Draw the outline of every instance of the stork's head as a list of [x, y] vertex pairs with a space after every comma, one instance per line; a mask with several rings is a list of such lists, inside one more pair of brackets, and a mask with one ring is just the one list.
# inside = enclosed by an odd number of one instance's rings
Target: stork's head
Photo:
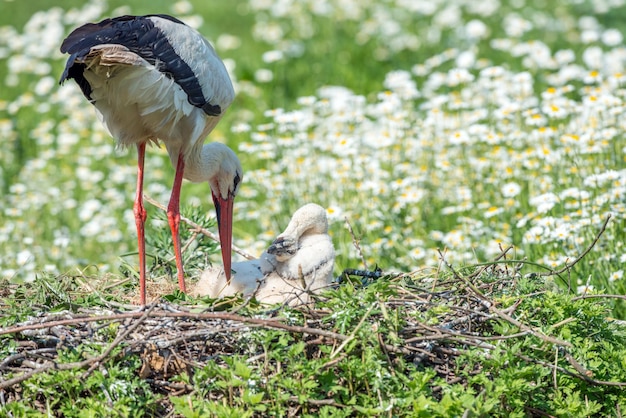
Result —
[[203, 159], [210, 162], [212, 176], [211, 174], [208, 179], [212, 194], [213, 201], [216, 209], [218, 226], [224, 270], [227, 280], [230, 281], [231, 271], [231, 261], [233, 206], [235, 197], [237, 193], [243, 177], [243, 170], [240, 161], [234, 152], [226, 146], [220, 143], [211, 143], [204, 146], [203, 153], [207, 156]]

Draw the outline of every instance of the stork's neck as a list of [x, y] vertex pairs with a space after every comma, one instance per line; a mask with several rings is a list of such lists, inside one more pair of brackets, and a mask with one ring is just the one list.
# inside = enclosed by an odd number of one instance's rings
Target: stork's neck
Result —
[[[204, 144], [200, 149], [191, 149], [185, 156], [184, 178], [192, 182], [206, 182], [216, 177], [220, 169], [220, 165], [222, 160], [222, 153], [216, 145], [217, 143]], [[173, 164], [178, 160], [178, 151], [175, 156], [170, 153], [170, 158]]]
[[[211, 143], [198, 146], [183, 151], [184, 163], [184, 178], [192, 182], [202, 182], [209, 181], [215, 177], [220, 170], [221, 164], [225, 157], [225, 152], [224, 148], [228, 149], [225, 145], [218, 143]], [[165, 143], [173, 167], [177, 166], [181, 148], [169, 146]]]
[[321, 212], [317, 210], [319, 208], [312, 205], [306, 205], [297, 211], [281, 236], [290, 236], [295, 238], [296, 240], [305, 235], [324, 234], [328, 233], [328, 223], [324, 211]]
[[[224, 200], [236, 195], [238, 187], [243, 177], [243, 172], [241, 164], [235, 153], [227, 146], [221, 143], [213, 142], [202, 146], [198, 146], [188, 149], [184, 153], [184, 170], [183, 175], [185, 179], [194, 182], [208, 182], [214, 194], [214, 195], [220, 195]], [[173, 165], [177, 166], [180, 150], [170, 146], [168, 152]]]

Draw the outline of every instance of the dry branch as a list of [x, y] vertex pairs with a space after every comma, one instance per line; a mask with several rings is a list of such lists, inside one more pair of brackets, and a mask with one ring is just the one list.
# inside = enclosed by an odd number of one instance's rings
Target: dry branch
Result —
[[[181, 221], [194, 228], [194, 230], [199, 232], [217, 242], [220, 243], [219, 237], [210, 231], [202, 227], [196, 223], [189, 219], [181, 215]], [[233, 244], [232, 245], [232, 250], [249, 260], [257, 259], [256, 258], [242, 249]], [[167, 211], [167, 208], [159, 202], [147, 195], [144, 195], [144, 199], [154, 206], [164, 211]]]
[[564, 272], [569, 270], [575, 265], [579, 262], [592, 250], [599, 240], [602, 235], [605, 231], [608, 224], [611, 218], [611, 214], [608, 214], [600, 229], [596, 235], [594, 239], [586, 249], [570, 263], [565, 263], [564, 267], [558, 270], [551, 270], [547, 272], [538, 273], [537, 276], [552, 276], [559, 275]]

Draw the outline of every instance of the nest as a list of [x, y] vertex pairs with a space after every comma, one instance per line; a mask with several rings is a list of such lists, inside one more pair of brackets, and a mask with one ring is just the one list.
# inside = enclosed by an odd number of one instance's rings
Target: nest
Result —
[[[517, 317], [516, 311], [524, 299], [545, 293], [545, 276], [533, 274], [521, 276], [521, 264], [495, 262], [460, 274], [447, 264], [450, 273], [385, 275], [379, 271], [362, 274], [356, 279], [354, 270], [344, 274], [343, 283], [334, 284], [335, 294], [312, 295], [314, 302], [296, 308], [255, 306], [252, 300], [211, 301], [205, 306], [177, 304], [161, 300], [143, 308], [106, 302], [101, 307], [56, 313], [45, 313], [9, 328], [0, 329], [0, 336], [11, 336], [15, 347], [13, 354], [0, 360], [0, 402], [21, 400], [20, 383], [38, 374], [59, 370], [81, 369], [85, 378], [111, 357], [139, 356], [142, 365], [135, 372], [157, 392], [178, 395], [193, 392], [194, 386], [172, 378], [183, 373], [193, 377], [195, 371], [212, 363], [227, 366], [224, 359], [237, 355], [247, 359], [247, 363], [267, 368], [264, 349], [258, 344], [250, 343], [249, 336], [259, 331], [269, 330], [287, 334], [306, 346], [305, 355], [310, 359], [327, 359], [326, 367], [333, 367], [355, 341], [378, 348], [391, 368], [398, 361], [434, 371], [444, 382], [466, 384], [467, 376], [481, 371], [481, 364], [460, 367], [459, 360], [468, 350], [478, 348], [487, 356], [497, 351], [499, 342], [531, 336], [541, 345], [558, 348], [560, 355], [567, 360], [570, 368], [518, 353], [519, 358], [595, 385], [626, 386], [622, 383], [597, 381], [570, 353], [573, 344], [543, 333], [539, 327]], [[76, 362], [64, 362], [59, 359], [60, 352], [77, 349], [86, 341], [102, 346], [100, 352]], [[362, 315], [340, 325], [334, 303], [360, 304]], [[316, 402], [337, 405], [333, 398]], [[500, 332], [503, 324], [507, 325], [508, 332]], [[535, 287], [529, 294], [529, 282]], [[357, 343], [350, 350], [360, 349]], [[217, 399], [223, 395], [210, 394]], [[507, 250], [498, 258], [505, 258]], [[344, 290], [350, 294], [339, 295]]]
[[[301, 319], [301, 325], [281, 315], [283, 308], [262, 311], [262, 315], [249, 316], [230, 312], [195, 312], [196, 308], [160, 301], [142, 309], [118, 307], [114, 309], [81, 309], [76, 312], [46, 313], [11, 328], [0, 329], [0, 335], [12, 334], [16, 346], [15, 353], [0, 362], [0, 390], [5, 401], [20, 400], [19, 384], [34, 375], [54, 370], [83, 369], [85, 377], [111, 356], [139, 355], [142, 364], [137, 373], [160, 392], [180, 395], [194, 390], [191, 385], [173, 381], [172, 377], [185, 372], [192, 376], [197, 368], [233, 355], [244, 355], [252, 361], [262, 361], [262, 349], [242, 343], [242, 338], [259, 329], [271, 329], [294, 335], [307, 345], [307, 356], [318, 358], [324, 355], [320, 349], [324, 345], [333, 347], [333, 353], [340, 353], [347, 342], [353, 340], [359, 329], [366, 327], [374, 332], [375, 340], [392, 364], [399, 357], [422, 367], [432, 369], [449, 383], [462, 382], [464, 377], [457, 375], [459, 357], [468, 347], [481, 347], [487, 351], [495, 349], [494, 341], [530, 335], [565, 349], [572, 344], [546, 335], [514, 318], [515, 304], [500, 310], [491, 296], [515, 292], [519, 276], [517, 272], [495, 265], [467, 277], [456, 275], [446, 280], [406, 275], [363, 280], [366, 287], [373, 281], [387, 281], [392, 296], [374, 303], [363, 318], [356, 318], [350, 333], [339, 333], [328, 309], [314, 307], [323, 303], [323, 295], [316, 305], [298, 307], [295, 311]], [[59, 353], [68, 349], [76, 350], [85, 341], [102, 344], [102, 353], [78, 362], [68, 363], [59, 361]], [[391, 331], [377, 332], [377, 326], [396, 313], [402, 313], [403, 327]], [[512, 335], [498, 335], [492, 326], [494, 321], [507, 321], [519, 331]], [[118, 323], [113, 341], [110, 334], [101, 330]], [[472, 284], [478, 276], [489, 276], [478, 285]], [[592, 381], [587, 372], [581, 370], [580, 378]], [[241, 310], [250, 301], [244, 301], [236, 306]]]

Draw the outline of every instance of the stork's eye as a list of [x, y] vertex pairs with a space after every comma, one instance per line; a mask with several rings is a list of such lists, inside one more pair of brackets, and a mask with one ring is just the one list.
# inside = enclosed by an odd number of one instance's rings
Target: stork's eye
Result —
[[241, 181], [241, 177], [239, 173], [237, 172], [235, 175], [233, 182], [234, 186], [235, 191], [236, 190]]

